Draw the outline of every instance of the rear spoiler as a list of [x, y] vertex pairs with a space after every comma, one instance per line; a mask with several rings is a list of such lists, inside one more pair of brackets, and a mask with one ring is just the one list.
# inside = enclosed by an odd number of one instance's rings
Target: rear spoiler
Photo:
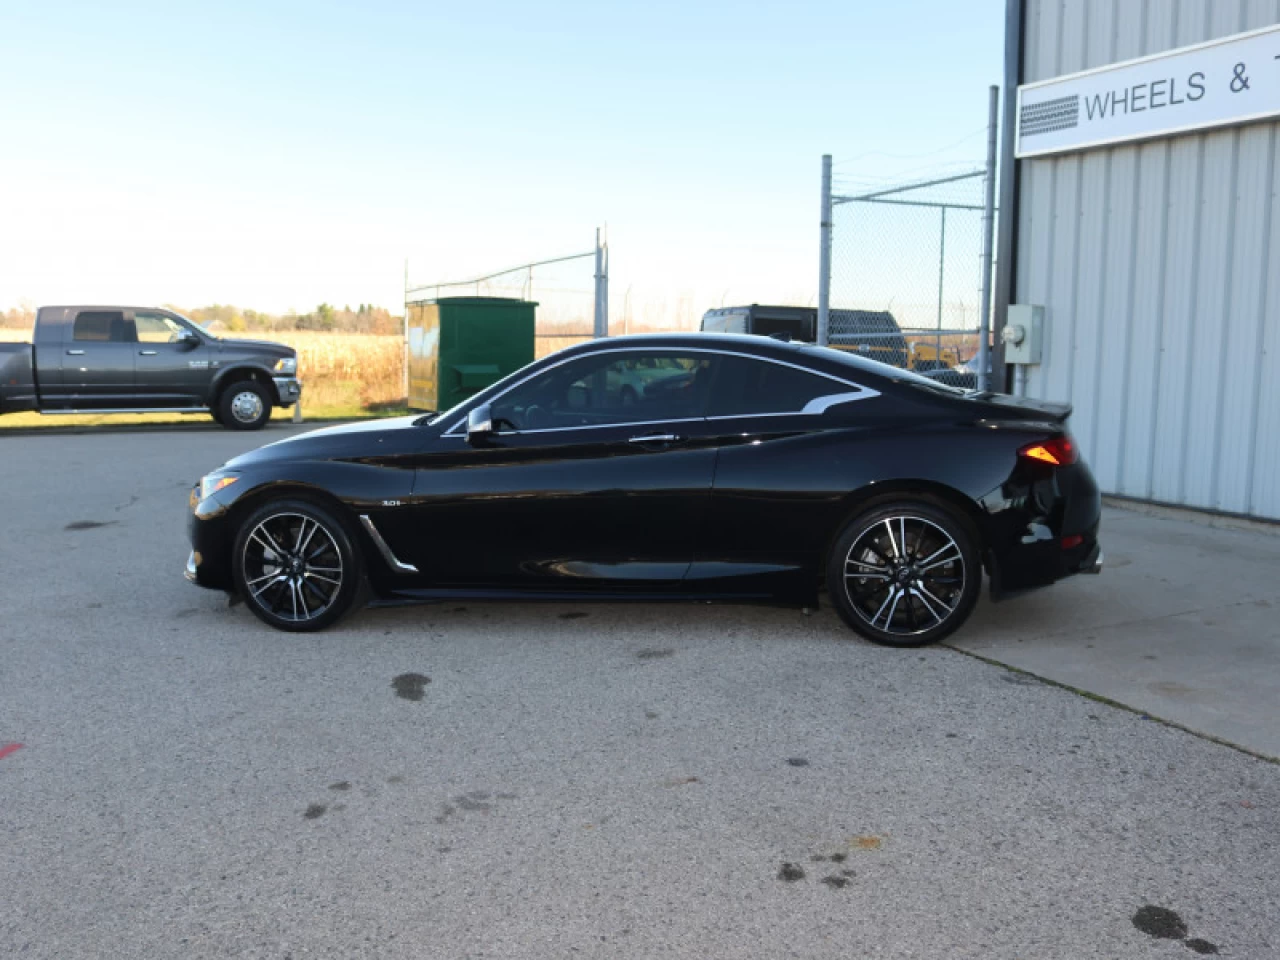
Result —
[[1037, 418], [1044, 418], [1059, 423], [1064, 423], [1072, 415], [1073, 407], [1069, 403], [1046, 401], [1023, 397], [1000, 394], [991, 394], [980, 398], [984, 403], [1020, 414], [1019, 419], [1031, 419], [1031, 415]]

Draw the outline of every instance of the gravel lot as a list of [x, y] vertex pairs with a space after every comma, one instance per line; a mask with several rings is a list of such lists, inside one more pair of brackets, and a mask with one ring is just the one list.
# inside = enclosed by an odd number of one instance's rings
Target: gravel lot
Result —
[[578, 957], [1181, 958], [1198, 951], [1263, 960], [1280, 955], [1280, 767], [943, 648], [896, 652], [861, 643], [831, 615], [745, 607], [456, 604], [362, 613], [318, 637], [279, 634], [182, 579], [186, 493], [195, 477], [235, 453], [288, 432], [279, 426], [252, 438], [211, 430], [0, 437], [5, 533], [0, 550], [0, 955], [65, 960], [84, 957]]

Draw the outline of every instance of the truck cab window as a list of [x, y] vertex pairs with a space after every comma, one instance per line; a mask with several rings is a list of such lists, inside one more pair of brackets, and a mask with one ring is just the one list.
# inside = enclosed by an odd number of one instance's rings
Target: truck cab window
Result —
[[113, 311], [83, 311], [77, 314], [73, 327], [73, 339], [77, 341], [112, 342], [134, 342], [132, 325], [126, 323], [123, 312]]
[[144, 343], [176, 343], [186, 328], [173, 319], [163, 314], [143, 312], [139, 311], [134, 313], [137, 340]]

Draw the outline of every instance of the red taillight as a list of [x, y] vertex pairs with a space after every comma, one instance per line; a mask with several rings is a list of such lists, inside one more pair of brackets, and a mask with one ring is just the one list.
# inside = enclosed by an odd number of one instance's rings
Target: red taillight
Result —
[[1074, 443], [1070, 437], [1064, 435], [1044, 442], [1026, 446], [1019, 451], [1019, 456], [1055, 466], [1073, 464], [1078, 458], [1078, 454]]
[[1081, 545], [1084, 541], [1083, 535], [1071, 535], [1063, 538], [1061, 542], [1062, 548], [1065, 550], [1073, 549]]

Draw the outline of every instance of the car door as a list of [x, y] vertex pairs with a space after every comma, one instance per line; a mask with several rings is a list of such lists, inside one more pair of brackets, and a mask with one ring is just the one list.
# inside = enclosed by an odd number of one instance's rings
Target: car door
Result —
[[551, 592], [569, 595], [606, 591], [624, 593], [677, 591], [692, 559], [710, 495], [716, 451], [703, 434], [702, 408], [715, 362], [714, 353], [651, 348], [601, 351], [548, 366], [490, 401], [496, 433], [478, 447], [468, 443], [463, 422], [450, 425], [441, 440], [442, 450], [423, 459], [416, 474], [409, 524], [394, 532], [397, 553], [410, 556], [428, 585]]
[[124, 311], [117, 309], [86, 309], [77, 311], [71, 325], [70, 336], [64, 340], [64, 353], [62, 365], [63, 395], [67, 409], [111, 409], [135, 406], [135, 359], [136, 345], [133, 328]]
[[163, 408], [185, 408], [202, 405], [209, 382], [210, 348], [204, 338], [165, 312], [137, 310], [132, 313], [137, 342], [135, 373], [139, 406]]
[[877, 391], [779, 359], [740, 355], [724, 357], [706, 406], [709, 441], [719, 450], [705, 530], [687, 578], [697, 592], [751, 592], [756, 585], [775, 591], [779, 577], [810, 578], [814, 561], [821, 555], [834, 508], [848, 491], [832, 488], [831, 475], [848, 473], [837, 461], [853, 455], [857, 427], [850, 423], [849, 411], [859, 409], [858, 402], [879, 397]]

